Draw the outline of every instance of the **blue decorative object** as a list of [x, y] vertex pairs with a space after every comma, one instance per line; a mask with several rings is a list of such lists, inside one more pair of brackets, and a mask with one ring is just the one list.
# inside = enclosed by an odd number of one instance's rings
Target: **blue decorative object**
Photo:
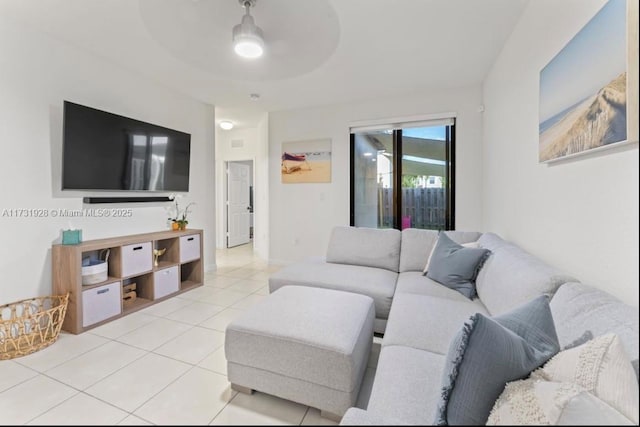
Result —
[[74, 245], [78, 244], [82, 242], [82, 230], [78, 229], [74, 230], [62, 230], [62, 245]]

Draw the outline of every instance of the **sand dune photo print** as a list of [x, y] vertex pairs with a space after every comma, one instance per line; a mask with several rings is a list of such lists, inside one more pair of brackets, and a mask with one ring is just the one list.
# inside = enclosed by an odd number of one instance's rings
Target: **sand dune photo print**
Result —
[[628, 140], [627, 113], [627, 10], [626, 0], [609, 0], [600, 10], [541, 71], [540, 79], [539, 162], [545, 162]]

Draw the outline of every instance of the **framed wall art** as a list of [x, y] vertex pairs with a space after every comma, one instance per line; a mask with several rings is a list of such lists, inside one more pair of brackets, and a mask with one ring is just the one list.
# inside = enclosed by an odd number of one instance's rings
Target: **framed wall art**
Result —
[[619, 144], [638, 141], [638, 2], [634, 0], [609, 0], [598, 12], [564, 47], [540, 72], [539, 136], [539, 162], [549, 162], [611, 147]]
[[331, 182], [331, 139], [319, 139], [315, 140], [282, 142], [281, 171], [282, 183], [327, 183]]

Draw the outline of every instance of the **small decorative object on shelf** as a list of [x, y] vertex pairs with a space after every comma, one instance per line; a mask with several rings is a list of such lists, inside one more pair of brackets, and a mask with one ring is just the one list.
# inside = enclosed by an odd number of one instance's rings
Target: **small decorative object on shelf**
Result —
[[133, 303], [136, 299], [137, 298], [137, 294], [136, 290], [138, 285], [134, 282], [124, 285], [123, 284], [122, 295], [123, 303], [125, 304], [129, 304]]
[[163, 249], [153, 249], [154, 261], [154, 266], [157, 267], [158, 267], [159, 263], [158, 262], [159, 257], [163, 255], [166, 251], [166, 248], [161, 248]]
[[180, 210], [177, 198], [179, 196], [174, 197], [175, 209], [175, 215], [167, 219], [172, 221], [172, 230], [185, 230], [188, 223], [187, 217], [190, 212], [189, 208], [196, 203], [193, 202], [189, 203], [184, 210]]
[[0, 360], [6, 360], [27, 355], [42, 349], [56, 341], [59, 335], [66, 312], [69, 294], [57, 296], [38, 297], [4, 305], [0, 305]]
[[95, 259], [90, 257], [86, 257], [82, 259], [82, 267], [81, 271], [82, 277], [82, 282], [83, 286], [96, 284], [107, 280], [108, 276], [108, 261], [110, 253], [110, 249], [104, 249], [99, 252], [99, 258]]
[[78, 244], [82, 242], [82, 230], [78, 229], [71, 229], [67, 230], [62, 230], [62, 245], [74, 245]]

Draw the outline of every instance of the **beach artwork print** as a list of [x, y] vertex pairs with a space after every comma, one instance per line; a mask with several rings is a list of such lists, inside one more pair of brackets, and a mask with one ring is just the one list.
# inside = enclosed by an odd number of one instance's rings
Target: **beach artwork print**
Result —
[[318, 140], [300, 141], [286, 142], [282, 143], [281, 170], [282, 183], [326, 183], [331, 182], [331, 139], [320, 139]]
[[626, 0], [610, 0], [552, 60], [542, 70], [540, 75], [539, 162], [546, 162], [627, 140], [627, 63]]

